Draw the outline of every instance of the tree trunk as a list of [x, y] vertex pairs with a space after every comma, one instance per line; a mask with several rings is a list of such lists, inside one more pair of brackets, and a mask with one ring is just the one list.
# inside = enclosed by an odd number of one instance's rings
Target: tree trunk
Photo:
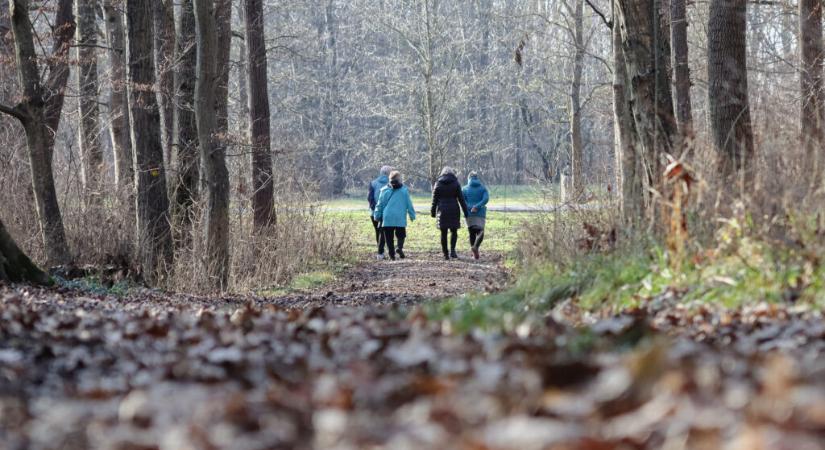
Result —
[[673, 54], [674, 84], [676, 101], [675, 109], [678, 128], [681, 135], [685, 138], [691, 138], [693, 134], [693, 124], [690, 91], [691, 84], [688, 60], [688, 53], [687, 30], [688, 26], [686, 12], [686, 0], [671, 0], [671, 42]]
[[583, 152], [582, 125], [580, 92], [585, 50], [583, 26], [583, 0], [574, 0], [575, 4], [573, 13], [574, 27], [573, 31], [575, 42], [573, 69], [570, 96], [570, 120], [572, 185], [571, 200], [578, 201], [581, 197], [585, 189], [583, 165]]
[[622, 47], [620, 28], [614, 20], [614, 25], [611, 31], [613, 39], [613, 100], [614, 122], [615, 127], [617, 188], [620, 194], [622, 212], [626, 224], [633, 227], [642, 219], [645, 208], [645, 183], [642, 176], [641, 163], [641, 157], [638, 153], [634, 123], [627, 93], [628, 82]]
[[176, 231], [183, 237], [190, 230], [194, 212], [194, 205], [198, 198], [199, 188], [199, 161], [197, 127], [194, 109], [194, 103], [197, 57], [196, 52], [195, 19], [192, 0], [183, 0], [181, 4], [179, 34], [177, 41], [177, 59], [180, 68], [175, 72], [177, 99], [175, 111], [176, 117], [175, 124], [177, 167], [176, 176], [174, 180], [173, 205], [173, 212]]
[[6, 230], [2, 221], [0, 221], [0, 281], [13, 282], [26, 282], [46, 285], [51, 283], [49, 277], [34, 264], [24, 252], [20, 250], [16, 243]]
[[[642, 173], [636, 176], [643, 181], [642, 193], [654, 189], [661, 192], [662, 186], [661, 179], [664, 169], [664, 152], [673, 152], [674, 138], [677, 131], [671, 94], [668, 65], [670, 60], [669, 32], [667, 28], [667, 18], [657, 0], [617, 0], [617, 24], [620, 28], [627, 83], [625, 92], [633, 119], [633, 141], [637, 146], [636, 158], [639, 162]], [[649, 199], [644, 206], [649, 219], [654, 220], [654, 210]]]
[[228, 248], [229, 226], [229, 184], [224, 148], [216, 142], [216, 132], [220, 121], [218, 109], [221, 105], [211, 97], [219, 88], [222, 78], [218, 62], [220, 49], [218, 45], [218, 34], [216, 17], [220, 17], [212, 0], [194, 0], [197, 41], [197, 74], [195, 104], [195, 109], [201, 158], [207, 191], [207, 203], [205, 213], [206, 271], [209, 281], [213, 287], [223, 290], [227, 288], [229, 271], [229, 252]]
[[112, 0], [104, 0], [103, 4], [105, 19], [111, 82], [111, 87], [109, 105], [110, 132], [114, 156], [115, 174], [115, 182], [118, 187], [130, 190], [134, 179], [131, 143], [129, 133], [128, 100], [126, 85], [125, 50], [125, 39], [123, 27], [123, 11], [114, 5]]
[[105, 170], [99, 136], [98, 78], [97, 73], [97, 36], [98, 32], [96, 18], [97, 0], [76, 0], [75, 4], [77, 23], [77, 55], [79, 70], [78, 78], [80, 98], [79, 103], [80, 124], [79, 143], [82, 163], [81, 167], [82, 177], [87, 203], [92, 204], [99, 204], [102, 196], [102, 182], [105, 175]]
[[719, 168], [725, 182], [740, 181], [740, 190], [751, 183], [753, 177], [753, 166], [754, 146], [750, 114], [746, 65], [746, 0], [711, 0], [709, 13], [708, 34], [708, 97], [710, 124], [713, 143], [719, 159]]
[[245, 0], [246, 28], [246, 45], [248, 57], [249, 118], [251, 143], [253, 148], [252, 162], [253, 190], [252, 206], [254, 214], [254, 227], [258, 229], [269, 226], [273, 219], [273, 175], [270, 136], [270, 116], [267, 71], [267, 61], [264, 34], [263, 0]]
[[174, 88], [174, 74], [175, 30], [174, 8], [172, 0], [146, 0], [153, 2], [153, 15], [154, 39], [153, 43], [155, 67], [158, 87], [157, 100], [159, 107], [161, 130], [161, 140], [163, 148], [165, 166], [169, 167], [173, 148]]
[[822, 5], [821, 0], [799, 0], [799, 38], [801, 50], [800, 84], [802, 101], [801, 108], [801, 137], [808, 161], [807, 167], [811, 172], [813, 187], [818, 188], [822, 181], [821, 168], [822, 163], [823, 127], [825, 126], [823, 114], [825, 107], [823, 95], [823, 53], [822, 16]]
[[21, 122], [25, 130], [37, 212], [48, 264], [65, 264], [70, 261], [70, 257], [55, 188], [52, 170], [54, 135], [59, 125], [69, 71], [67, 56], [75, 29], [71, 0], [60, 0], [56, 13], [54, 42], [51, 55], [47, 59], [48, 77], [44, 84], [40, 79], [40, 73], [29, 13], [29, 2], [25, 0], [9, 0], [11, 25], [15, 43], [15, 57], [19, 82], [23, 89], [22, 102], [13, 107], [0, 105], [0, 111], [15, 117]]
[[151, 284], [157, 284], [164, 270], [171, 264], [172, 250], [163, 154], [160, 135], [160, 122], [156, 95], [153, 89], [155, 82], [155, 73], [152, 51], [152, 3], [141, 0], [127, 0], [126, 4], [128, 63], [128, 85], [131, 134], [135, 174], [137, 247], [144, 277]]

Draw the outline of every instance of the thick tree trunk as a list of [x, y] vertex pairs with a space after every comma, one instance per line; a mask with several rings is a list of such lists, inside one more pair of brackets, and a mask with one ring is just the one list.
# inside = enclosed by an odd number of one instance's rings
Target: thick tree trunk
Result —
[[110, 134], [112, 143], [115, 169], [115, 183], [120, 188], [130, 190], [134, 179], [132, 152], [129, 132], [128, 99], [126, 86], [125, 43], [123, 20], [123, 11], [110, 0], [104, 0], [103, 5], [105, 19], [111, 82], [109, 105]]
[[192, 0], [183, 0], [180, 9], [179, 34], [177, 41], [177, 59], [179, 67], [175, 74], [177, 98], [175, 111], [176, 117], [175, 123], [176, 175], [174, 179], [173, 212], [176, 231], [185, 236], [190, 230], [194, 212], [194, 205], [198, 198], [199, 188], [199, 154], [194, 103], [197, 56], [196, 52], [195, 19]]
[[270, 140], [270, 116], [267, 71], [267, 61], [264, 34], [263, 0], [245, 0], [246, 29], [246, 45], [248, 57], [249, 118], [251, 143], [253, 148], [252, 163], [252, 171], [253, 189], [252, 206], [254, 214], [254, 227], [258, 229], [269, 226], [273, 220], [273, 173]]
[[161, 138], [164, 154], [164, 163], [169, 167], [173, 148], [174, 90], [174, 72], [175, 32], [174, 8], [172, 0], [146, 0], [153, 3], [153, 16], [154, 40], [153, 44], [155, 67], [158, 87], [157, 98], [159, 108], [161, 128]]
[[799, 38], [801, 50], [800, 85], [802, 102], [801, 107], [801, 137], [808, 161], [807, 167], [811, 172], [813, 187], [818, 188], [822, 181], [822, 148], [824, 137], [825, 117], [823, 113], [825, 108], [823, 71], [822, 0], [799, 0]]
[[221, 57], [218, 42], [219, 34], [216, 23], [215, 5], [212, 0], [194, 0], [194, 5], [197, 35], [197, 76], [195, 102], [195, 111], [201, 157], [207, 191], [207, 203], [205, 213], [206, 272], [213, 287], [223, 290], [227, 288], [229, 271], [229, 251], [228, 247], [229, 229], [229, 183], [223, 146], [218, 144], [215, 133], [218, 129], [219, 115], [218, 109], [221, 105], [210, 96], [218, 90], [223, 77], [217, 60]]
[[612, 31], [613, 43], [613, 104], [616, 148], [615, 155], [617, 179], [617, 188], [620, 194], [622, 212], [626, 225], [635, 226], [642, 219], [645, 208], [645, 186], [641, 164], [641, 155], [638, 154], [637, 139], [632, 113], [628, 99], [627, 88], [629, 84], [622, 47], [621, 34], [618, 25], [614, 24]]
[[102, 184], [105, 173], [102, 151], [99, 138], [98, 78], [97, 73], [97, 36], [98, 32], [96, 18], [97, 0], [75, 0], [75, 13], [77, 20], [77, 56], [79, 69], [78, 80], [80, 97], [79, 104], [80, 123], [79, 144], [82, 162], [82, 177], [87, 203], [92, 204], [99, 204], [102, 194]]
[[75, 29], [71, 0], [60, 0], [56, 13], [54, 43], [51, 56], [48, 60], [48, 79], [42, 84], [29, 13], [29, 2], [25, 0], [9, 0], [12, 32], [14, 36], [16, 64], [19, 82], [23, 89], [23, 101], [14, 107], [2, 106], [1, 110], [18, 118], [25, 130], [39, 224], [49, 265], [69, 263], [70, 258], [53, 178], [52, 167], [54, 135], [59, 125], [69, 71], [67, 56]]
[[583, 150], [581, 104], [581, 84], [584, 61], [585, 47], [584, 49], [583, 12], [584, 0], [573, 0], [575, 4], [573, 13], [574, 27], [573, 33], [575, 42], [572, 79], [570, 89], [570, 121], [571, 149], [572, 201], [579, 201], [585, 189], [583, 165]]
[[135, 172], [137, 248], [145, 279], [151, 284], [157, 284], [164, 270], [171, 266], [172, 250], [163, 154], [160, 135], [160, 122], [156, 95], [153, 89], [155, 78], [152, 50], [152, 4], [143, 0], [127, 0], [126, 7], [128, 63], [128, 84], [131, 137]]
[[44, 272], [39, 269], [17, 245], [13, 238], [8, 234], [2, 221], [0, 221], [0, 281], [13, 282], [26, 282], [38, 284], [50, 284], [50, 279]]
[[687, 30], [688, 26], [686, 12], [686, 0], [671, 0], [671, 41], [673, 56], [673, 81], [675, 92], [676, 103], [675, 107], [677, 123], [680, 134], [685, 138], [690, 139], [693, 134], [693, 124], [690, 91], [691, 84], [688, 60], [688, 53]]
[[740, 181], [740, 190], [751, 183], [753, 177], [754, 144], [750, 114], [746, 65], [746, 0], [711, 0], [709, 13], [708, 34], [708, 97], [710, 124], [712, 140], [719, 159], [719, 168], [725, 182]]
[[[662, 191], [661, 179], [664, 169], [664, 152], [679, 153], [674, 151], [674, 138], [677, 130], [671, 94], [669, 66], [670, 56], [669, 31], [667, 27], [667, 17], [657, 0], [617, 0], [617, 25], [620, 29], [627, 81], [625, 94], [633, 117], [634, 140], [637, 149], [636, 156], [643, 172], [636, 176], [643, 181], [642, 192], [652, 189]], [[654, 218], [652, 205], [647, 200], [645, 209], [650, 219]]]

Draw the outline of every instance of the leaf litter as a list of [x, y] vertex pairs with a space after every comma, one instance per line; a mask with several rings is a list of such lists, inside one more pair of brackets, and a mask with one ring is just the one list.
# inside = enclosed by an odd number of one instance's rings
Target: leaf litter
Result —
[[[706, 304], [682, 305], [672, 297], [654, 299], [635, 310], [591, 314], [564, 303], [546, 317], [544, 326], [529, 326], [512, 333], [454, 334], [446, 323], [427, 320], [419, 309], [393, 306], [393, 293], [381, 291], [382, 278], [352, 288], [353, 281], [382, 269], [375, 263], [348, 275], [328, 292], [276, 299], [204, 298], [144, 291], [120, 298], [61, 288], [0, 287], [0, 449], [269, 449], [273, 448], [398, 449], [742, 449], [825, 449], [825, 325], [820, 311], [792, 305], [756, 304], [733, 310]], [[426, 282], [443, 269], [409, 271], [397, 263], [389, 269]], [[401, 305], [417, 304], [424, 293], [411, 291], [398, 293]], [[476, 274], [474, 267], [461, 268], [463, 275]], [[387, 301], [368, 303], [377, 294]], [[472, 280], [483, 289], [487, 281]]]

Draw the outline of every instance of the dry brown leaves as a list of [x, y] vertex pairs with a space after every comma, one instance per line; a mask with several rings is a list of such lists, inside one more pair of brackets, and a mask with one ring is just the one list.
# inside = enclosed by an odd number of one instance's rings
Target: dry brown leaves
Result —
[[576, 330], [548, 317], [547, 326], [518, 336], [452, 335], [417, 312], [397, 320], [398, 312], [386, 307], [282, 309], [273, 305], [199, 302], [148, 295], [125, 299], [84, 297], [81, 293], [0, 287], [0, 447], [12, 449], [221, 449], [315, 448], [462, 449], [819, 449], [825, 441], [825, 327], [820, 312], [765, 305], [734, 311], [702, 306], [684, 307], [660, 298], [639, 310], [616, 316], [582, 318], [589, 331]]

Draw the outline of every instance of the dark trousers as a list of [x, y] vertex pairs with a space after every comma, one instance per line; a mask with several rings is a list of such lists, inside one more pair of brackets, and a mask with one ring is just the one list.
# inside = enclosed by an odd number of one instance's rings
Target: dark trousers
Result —
[[484, 229], [477, 227], [468, 227], [469, 234], [469, 238], [471, 247], [473, 247], [477, 250], [479, 249], [484, 238]]
[[[403, 248], [406, 236], [406, 227], [384, 227], [382, 228], [388, 251], [391, 259], [394, 259], [396, 254], [396, 250], [403, 251]], [[395, 245], [394, 238], [397, 238], [397, 246]]]
[[[457, 231], [459, 230], [456, 228], [449, 229], [441, 229], [441, 244], [443, 252], [446, 255], [450, 254], [450, 252], [455, 252], [458, 236]], [[448, 230], [451, 234], [450, 239], [450, 249], [448, 252], [447, 242], [447, 238]]]
[[385, 236], [380, 226], [381, 222], [376, 220], [371, 217], [372, 223], [374, 227], [375, 231], [375, 236], [376, 242], [378, 249], [378, 254], [384, 254], [385, 240]]

